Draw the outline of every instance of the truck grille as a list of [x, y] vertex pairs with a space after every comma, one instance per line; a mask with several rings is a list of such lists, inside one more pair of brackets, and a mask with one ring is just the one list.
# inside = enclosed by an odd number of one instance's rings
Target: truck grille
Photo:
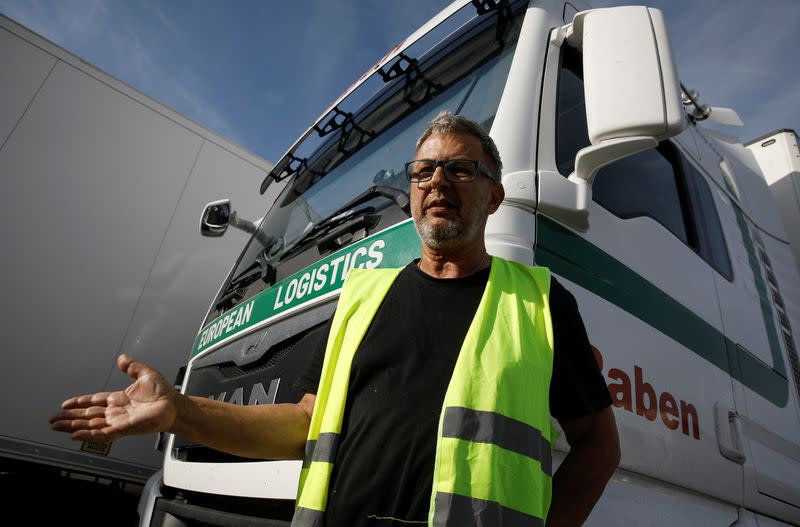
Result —
[[[185, 393], [240, 404], [297, 403], [304, 394], [293, 385], [306, 367], [312, 353], [319, 344], [321, 333], [327, 326], [324, 322], [274, 344], [254, 362], [240, 366], [230, 360], [197, 368], [191, 371]], [[172, 455], [176, 459], [186, 462], [233, 463], [254, 460], [231, 455], [200, 445], [194, 444], [176, 435], [173, 444]], [[253, 341], [262, 341], [261, 334], [247, 336], [229, 345], [231, 349], [241, 348], [242, 340]], [[217, 351], [222, 356], [229, 356], [227, 346]]]

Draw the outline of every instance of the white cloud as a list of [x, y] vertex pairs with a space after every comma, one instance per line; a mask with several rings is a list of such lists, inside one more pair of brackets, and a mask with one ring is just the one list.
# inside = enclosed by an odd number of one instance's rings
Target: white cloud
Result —
[[[173, 42], [180, 33], [179, 28], [163, 9], [153, 3], [144, 4], [144, 11], [136, 11], [134, 4], [109, 4], [103, 0], [76, 0], [72, 2], [50, 2], [39, 0], [14, 1], [0, 0], [0, 11], [71, 52], [107, 71], [124, 82], [149, 95], [224, 137], [231, 138], [237, 135], [230, 123], [202, 94], [207, 83], [202, 76], [182, 65], [180, 72], [169, 65], [162, 44], [163, 40], [152, 36], [165, 34]], [[152, 29], [152, 23], [157, 23], [162, 29]]]
[[285, 103], [285, 98], [282, 94], [272, 91], [264, 91], [259, 93], [259, 102], [264, 104], [273, 106], [280, 105]]
[[133, 31], [127, 30], [120, 32], [113, 30], [108, 30], [105, 37], [111, 46], [110, 52], [113, 62], [118, 69], [117, 76], [147, 92], [153, 92], [147, 88], [154, 85], [152, 80], [162, 74], [161, 67], [156, 63], [157, 59], [151, 51]]
[[153, 3], [148, 3], [148, 7], [153, 10], [158, 20], [163, 26], [166, 29], [171, 33], [175, 34], [180, 32], [179, 26], [173, 21], [171, 17], [164, 12], [157, 4]]
[[796, 87], [800, 81], [800, 74], [793, 65], [796, 45], [796, 28], [800, 26], [800, 10], [796, 4], [774, 1], [763, 4], [747, 3], [739, 5], [737, 9], [718, 9], [706, 12], [703, 19], [687, 18], [694, 23], [683, 30], [686, 37], [681, 49], [681, 77], [700, 91], [704, 102], [711, 105], [730, 106], [737, 110], [745, 122], [745, 127], [735, 132], [747, 139], [777, 128], [798, 126], [796, 106]]
[[11, 18], [59, 45], [72, 51], [76, 46], [82, 46], [92, 41], [109, 21], [110, 12], [106, 4], [101, 0], [79, 0], [69, 3], [52, 3], [39, 0], [16, 1], [8, 0], [0, 0], [0, 11]]
[[762, 11], [758, 9], [722, 10], [700, 22], [695, 22], [692, 30], [683, 32], [688, 36], [681, 50], [687, 63], [684, 69], [699, 77], [710, 77], [709, 73], [713, 73], [715, 89], [725, 97], [731, 97], [759, 84], [760, 79], [781, 73], [780, 62], [785, 59], [787, 46], [791, 47], [796, 39], [796, 28], [800, 22], [800, 10], [787, 8]]
[[[196, 83], [189, 82], [185, 84], [173, 83], [172, 89], [176, 98], [176, 103], [185, 108], [184, 112], [191, 118], [203, 126], [224, 137], [234, 142], [240, 142], [238, 135], [225, 116], [218, 111], [214, 106], [187, 86], [196, 86]], [[198, 84], [202, 82], [201, 79], [194, 77]]]
[[[339, 78], [336, 72], [342, 68], [344, 63], [348, 58], [342, 51], [355, 49], [359, 42], [358, 38], [359, 30], [357, 26], [356, 9], [352, 2], [330, 2], [326, 0], [319, 0], [315, 5], [309, 9], [310, 13], [304, 33], [299, 38], [304, 45], [304, 53], [316, 55], [300, 62], [307, 64], [314, 64], [314, 68], [303, 70], [305, 80], [310, 86], [315, 87], [323, 86], [332, 79]], [[319, 61], [319, 54], [321, 49], [325, 50], [324, 59]], [[331, 89], [326, 87], [325, 92], [330, 93]]]
[[778, 129], [789, 128], [800, 131], [800, 107], [797, 103], [798, 95], [797, 82], [776, 87], [771, 92], [768, 99], [758, 101], [752, 105], [753, 110], [748, 114], [746, 123], [748, 134], [743, 139], [750, 139]]

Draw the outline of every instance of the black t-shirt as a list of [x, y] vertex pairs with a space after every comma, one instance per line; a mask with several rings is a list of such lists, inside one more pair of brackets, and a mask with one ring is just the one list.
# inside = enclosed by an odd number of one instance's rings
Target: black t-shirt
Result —
[[[330, 483], [326, 526], [331, 527], [391, 527], [425, 522], [429, 509], [438, 422], [446, 390], [460, 349], [483, 293], [489, 273], [487, 269], [464, 278], [438, 279], [426, 275], [412, 263], [401, 272], [378, 310], [354, 357], [342, 429], [342, 437]], [[604, 379], [599, 371], [573, 296], [552, 278], [550, 297], [555, 352], [550, 392], [551, 415], [561, 421], [579, 418], [609, 406], [611, 401]], [[301, 391], [316, 394], [328, 332], [326, 328], [309, 364], [294, 386]]]

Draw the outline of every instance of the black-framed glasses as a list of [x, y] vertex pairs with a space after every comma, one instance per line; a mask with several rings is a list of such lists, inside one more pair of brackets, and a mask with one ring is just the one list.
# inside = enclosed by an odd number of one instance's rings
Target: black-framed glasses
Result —
[[407, 179], [413, 183], [425, 182], [431, 179], [437, 167], [441, 166], [446, 180], [453, 182], [468, 182], [474, 180], [478, 173], [481, 173], [495, 182], [496, 178], [490, 170], [481, 163], [477, 161], [469, 159], [451, 159], [441, 160], [421, 159], [408, 162], [405, 165], [405, 174]]

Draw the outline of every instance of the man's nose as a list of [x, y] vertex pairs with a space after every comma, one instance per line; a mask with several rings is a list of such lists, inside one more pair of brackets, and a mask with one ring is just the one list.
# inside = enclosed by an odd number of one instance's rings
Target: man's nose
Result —
[[433, 174], [429, 182], [429, 185], [434, 188], [445, 186], [449, 186], [450, 184], [445, 175], [444, 167], [441, 165], [435, 167]]

